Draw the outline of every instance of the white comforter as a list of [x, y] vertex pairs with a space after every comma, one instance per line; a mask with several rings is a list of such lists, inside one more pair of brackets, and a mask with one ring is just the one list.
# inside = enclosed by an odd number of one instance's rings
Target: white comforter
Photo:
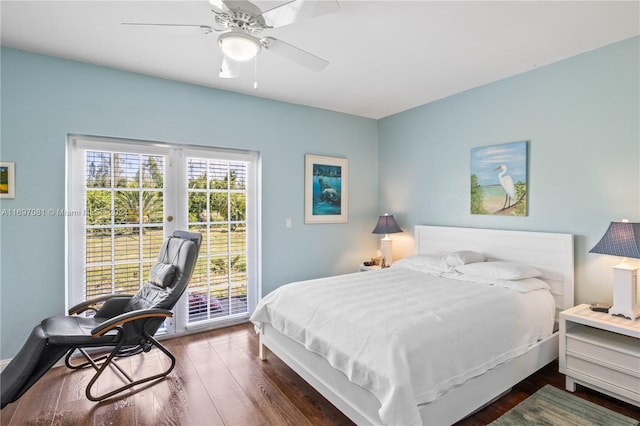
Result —
[[274, 328], [299, 342], [308, 349], [326, 358], [332, 366], [341, 371], [353, 382], [371, 391], [380, 402], [379, 416], [385, 424], [400, 425], [421, 424], [418, 405], [432, 401], [452, 388], [526, 351], [530, 345], [552, 333], [555, 308], [553, 298], [547, 290], [540, 290], [524, 293], [489, 285], [452, 280], [409, 269], [397, 267], [374, 272], [358, 273], [294, 283], [282, 286], [262, 299], [251, 318], [258, 330], [263, 322], [271, 323]]

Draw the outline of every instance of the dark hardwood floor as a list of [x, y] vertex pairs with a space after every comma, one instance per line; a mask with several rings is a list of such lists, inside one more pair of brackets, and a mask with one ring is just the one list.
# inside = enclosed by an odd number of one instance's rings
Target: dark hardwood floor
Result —
[[[84, 390], [93, 370], [72, 371], [62, 367], [52, 369], [17, 402], [6, 407], [0, 414], [1, 425], [235, 425], [351, 425], [350, 421], [282, 362], [272, 354], [266, 363], [257, 358], [258, 340], [251, 325], [245, 324], [163, 341], [179, 360], [173, 372], [161, 382], [101, 403], [92, 403], [85, 398]], [[494, 420], [546, 384], [564, 389], [564, 376], [558, 373], [558, 363], [553, 363], [517, 385], [500, 400], [457, 424], [468, 426], [484, 425]], [[640, 420], [640, 409], [579, 386], [575, 395]], [[124, 360], [123, 365], [132, 372], [155, 369], [167, 362], [155, 349], [145, 355]]]

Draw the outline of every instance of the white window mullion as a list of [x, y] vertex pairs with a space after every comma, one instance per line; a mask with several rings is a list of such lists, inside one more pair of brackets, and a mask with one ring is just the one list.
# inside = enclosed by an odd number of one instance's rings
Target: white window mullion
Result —
[[[171, 149], [165, 165], [166, 174], [171, 177], [165, 184], [165, 235], [170, 235], [176, 230], [188, 230], [188, 212], [187, 208], [188, 202], [187, 179], [186, 164], [183, 150], [180, 148]], [[174, 308], [174, 316], [170, 323], [170, 328], [169, 332], [180, 332], [186, 329], [188, 318], [188, 291], [185, 292]], [[166, 221], [170, 215], [174, 219], [170, 222]]]
[[[82, 277], [77, 271], [81, 271], [83, 260], [75, 254], [85, 252], [84, 239], [84, 214], [66, 214], [65, 226], [68, 237], [65, 244], [66, 248], [65, 257], [65, 278], [67, 283], [80, 282], [80, 286], [65, 286], [65, 311], [75, 303], [72, 301], [80, 301], [84, 299], [84, 283]], [[85, 197], [85, 186], [84, 175], [86, 168], [85, 159], [75, 140], [70, 140], [66, 151], [67, 163], [66, 169], [67, 179], [66, 206], [65, 213], [82, 212], [86, 204]]]

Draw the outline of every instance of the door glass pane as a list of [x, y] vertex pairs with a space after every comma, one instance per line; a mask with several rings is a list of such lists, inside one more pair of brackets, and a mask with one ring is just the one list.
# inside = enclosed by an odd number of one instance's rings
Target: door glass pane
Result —
[[93, 151], [89, 150], [85, 152], [86, 168], [85, 181], [86, 217], [84, 231], [85, 244], [84, 293], [86, 298], [115, 293], [133, 294], [138, 291], [147, 275], [149, 269], [156, 259], [163, 240], [164, 194], [164, 157], [132, 153]]
[[227, 318], [231, 316], [247, 314], [247, 248], [246, 229], [247, 193], [246, 195], [247, 166], [246, 162], [196, 158], [189, 158], [187, 167], [188, 173], [188, 199], [189, 225], [191, 232], [201, 232], [204, 238], [195, 272], [188, 289], [189, 301], [189, 322]]
[[86, 174], [86, 184], [87, 188], [111, 188], [111, 153], [105, 152], [86, 152], [86, 163], [87, 167]]

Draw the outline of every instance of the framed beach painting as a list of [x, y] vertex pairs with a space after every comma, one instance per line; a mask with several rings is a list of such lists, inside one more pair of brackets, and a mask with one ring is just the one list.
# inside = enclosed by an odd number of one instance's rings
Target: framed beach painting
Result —
[[471, 152], [471, 214], [488, 215], [527, 216], [528, 212], [528, 140], [509, 143], [473, 148]]
[[15, 198], [15, 179], [14, 162], [0, 162], [0, 198], [12, 199]]
[[346, 223], [348, 216], [348, 160], [344, 158], [329, 157], [314, 155], [305, 155], [305, 223], [309, 224], [324, 223]]

